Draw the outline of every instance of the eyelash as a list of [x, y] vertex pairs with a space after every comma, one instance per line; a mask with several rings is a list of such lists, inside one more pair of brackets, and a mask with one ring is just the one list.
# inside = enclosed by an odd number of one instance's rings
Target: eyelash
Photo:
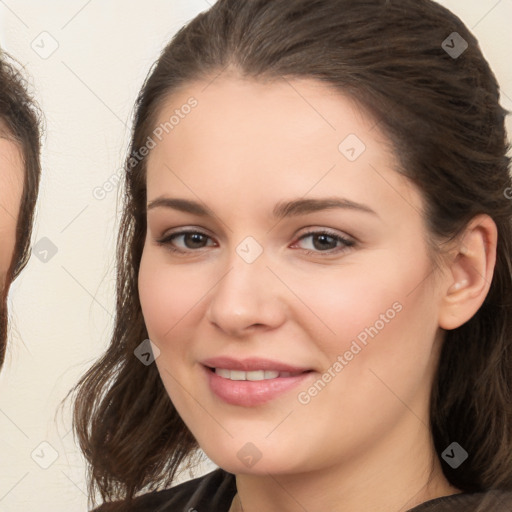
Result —
[[[356, 242], [340, 235], [325, 229], [317, 231], [310, 231], [301, 235], [293, 245], [295, 245], [303, 239], [314, 236], [327, 236], [342, 244], [345, 247], [334, 249], [330, 249], [325, 251], [301, 249], [308, 255], [330, 255], [342, 253], [356, 245]], [[186, 235], [192, 235], [197, 234], [212, 239], [208, 235], [200, 231], [194, 230], [185, 230], [173, 233], [156, 240], [159, 245], [164, 246], [173, 253], [185, 254], [197, 251], [204, 248], [183, 250], [184, 249], [178, 249], [172, 245], [172, 241], [178, 237]]]

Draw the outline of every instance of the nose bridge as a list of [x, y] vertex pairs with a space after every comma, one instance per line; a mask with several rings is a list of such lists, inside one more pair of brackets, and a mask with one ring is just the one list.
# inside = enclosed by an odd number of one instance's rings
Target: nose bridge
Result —
[[243, 293], [248, 289], [253, 288], [256, 293], [257, 284], [266, 279], [268, 259], [268, 251], [265, 251], [263, 246], [253, 236], [247, 236], [230, 250], [227, 259], [227, 263], [229, 267], [229, 273], [226, 277], [226, 287], [238, 290]]
[[207, 313], [208, 319], [222, 329], [231, 333], [240, 332], [249, 327], [256, 325], [261, 325], [275, 327], [284, 319], [284, 312], [278, 296], [278, 291], [272, 280], [272, 273], [267, 269], [268, 259], [262, 246], [252, 237], [247, 237], [236, 246], [227, 259], [228, 271], [215, 287], [210, 300]]

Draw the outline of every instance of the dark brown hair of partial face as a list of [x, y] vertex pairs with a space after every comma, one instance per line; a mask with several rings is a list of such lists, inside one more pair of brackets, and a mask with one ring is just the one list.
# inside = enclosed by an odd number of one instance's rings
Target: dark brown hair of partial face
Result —
[[[125, 204], [118, 241], [117, 310], [113, 337], [104, 355], [78, 383], [74, 415], [76, 437], [90, 465], [90, 491], [107, 501], [134, 496], [137, 492], [171, 484], [179, 464], [196, 451], [197, 444], [168, 397], [155, 365], [145, 367], [134, 355], [134, 349], [148, 336], [139, 301], [137, 279], [146, 230], [146, 158], [133, 167], [131, 156], [148, 141], [163, 103], [176, 91], [197, 80], [210, 80], [228, 68], [247, 80], [264, 80], [304, 78], [321, 81], [354, 98], [376, 122], [391, 143], [403, 174], [419, 188], [425, 203], [425, 220], [431, 245], [441, 254], [445, 242], [456, 240], [469, 221], [481, 212], [490, 215], [498, 227], [497, 264], [489, 293], [479, 311], [463, 326], [446, 332], [431, 396], [431, 431], [445, 476], [455, 487], [468, 492], [495, 488], [512, 489], [512, 324], [511, 229], [512, 203], [503, 193], [511, 184], [505, 124], [506, 111], [499, 104], [499, 86], [475, 39], [458, 17], [431, 0], [219, 0], [210, 9], [198, 15], [174, 36], [149, 74], [137, 100], [131, 144], [126, 167]], [[450, 468], [439, 455], [455, 440], [469, 453], [469, 458], [457, 469]], [[455, 60], [441, 48], [442, 41], [456, 31], [468, 42], [468, 49]]]
[[8, 314], [7, 307], [7, 298], [10, 286], [12, 282], [26, 265], [30, 256], [30, 246], [33, 218], [36, 204], [41, 173], [40, 156], [40, 112], [28, 91], [25, 79], [18, 68], [18, 64], [8, 55], [0, 49], [0, 137], [11, 140], [18, 145], [21, 152], [24, 168], [24, 183], [16, 230], [16, 239], [13, 257], [6, 277], [5, 286], [0, 291], [0, 369], [4, 361], [7, 341]]

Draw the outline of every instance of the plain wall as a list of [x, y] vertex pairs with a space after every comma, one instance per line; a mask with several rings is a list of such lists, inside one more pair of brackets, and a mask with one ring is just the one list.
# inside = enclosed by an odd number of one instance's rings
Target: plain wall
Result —
[[[85, 370], [106, 347], [113, 324], [114, 300], [114, 248], [117, 217], [117, 181], [129, 138], [132, 108], [139, 89], [151, 65], [166, 42], [188, 20], [210, 6], [206, 0], [88, 0], [53, 0], [42, 2], [26, 0], [0, 1], [0, 45], [18, 59], [25, 68], [46, 120], [43, 155], [43, 174], [33, 240], [34, 252], [26, 269], [12, 287], [10, 297], [11, 324], [8, 355], [0, 377], [0, 511], [69, 512], [86, 510], [85, 466], [70, 430], [69, 408], [58, 411], [58, 405]], [[502, 86], [504, 107], [512, 111], [512, 71], [510, 63], [512, 0], [442, 0], [442, 4], [454, 11], [475, 33]], [[193, 475], [187, 471], [182, 479]]]

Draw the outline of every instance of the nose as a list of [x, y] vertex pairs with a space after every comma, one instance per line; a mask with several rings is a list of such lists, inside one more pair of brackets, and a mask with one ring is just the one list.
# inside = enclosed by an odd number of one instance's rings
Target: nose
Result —
[[229, 261], [229, 269], [214, 288], [210, 296], [210, 300], [205, 314], [207, 319], [218, 329], [230, 337], [242, 337], [259, 330], [265, 331], [277, 328], [285, 322], [287, 311], [283, 294], [283, 288], [279, 281], [266, 265], [264, 254], [252, 263], [248, 263], [235, 253]]

